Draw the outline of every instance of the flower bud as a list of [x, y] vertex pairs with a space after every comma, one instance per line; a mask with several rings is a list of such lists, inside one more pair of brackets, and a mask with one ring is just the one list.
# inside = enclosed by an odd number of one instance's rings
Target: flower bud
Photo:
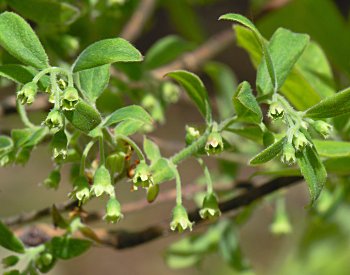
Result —
[[62, 90], [66, 89], [67, 85], [67, 84], [63, 79], [59, 79], [57, 82], [57, 84], [60, 90]]
[[147, 201], [150, 203], [152, 203], [157, 197], [159, 193], [159, 184], [155, 184], [151, 186], [150, 186], [147, 191]]
[[48, 128], [57, 132], [58, 131], [63, 127], [63, 124], [64, 120], [62, 115], [59, 110], [54, 109], [50, 111], [44, 122], [44, 123]]
[[97, 197], [101, 196], [104, 192], [105, 193], [111, 196], [114, 196], [114, 186], [112, 185], [111, 176], [107, 168], [103, 165], [101, 165], [96, 171], [94, 175], [94, 180], [93, 185], [91, 189], [91, 192]]
[[63, 97], [61, 101], [61, 105], [63, 110], [73, 110], [76, 104], [78, 103], [79, 99], [79, 95], [77, 90], [73, 87], [68, 87], [64, 92]]
[[121, 212], [121, 206], [119, 202], [116, 198], [112, 197], [111, 197], [108, 202], [106, 206], [106, 215], [102, 218], [108, 222], [113, 223], [120, 221], [123, 217], [123, 215]]
[[288, 234], [292, 232], [292, 228], [286, 212], [285, 209], [285, 207], [278, 206], [276, 210], [275, 215], [273, 222], [270, 227], [270, 230], [272, 233], [277, 235]]
[[329, 124], [321, 120], [317, 120], [319, 121], [314, 121], [312, 124], [313, 128], [320, 134], [325, 138], [328, 138], [333, 129], [332, 125]]
[[67, 148], [68, 140], [64, 130], [61, 130], [54, 134], [51, 144], [51, 146], [53, 153], [54, 158], [56, 159], [60, 158], [61, 159], [65, 159], [67, 155]]
[[296, 159], [295, 154], [295, 150], [292, 144], [288, 143], [285, 143], [283, 147], [283, 151], [281, 159], [282, 162], [290, 165], [294, 163], [295, 163]]
[[282, 118], [284, 115], [284, 110], [282, 106], [278, 103], [277, 102], [273, 102], [270, 106], [268, 113], [268, 116], [273, 119], [276, 120]]
[[59, 170], [58, 169], [54, 169], [49, 175], [47, 179], [45, 179], [43, 183], [45, 187], [52, 189], [57, 189], [59, 185], [61, 179], [61, 175]]
[[87, 180], [84, 176], [80, 176], [75, 179], [73, 184], [74, 186], [73, 192], [69, 195], [72, 197], [78, 199], [81, 203], [85, 203], [90, 197], [90, 188], [89, 184]]
[[30, 83], [25, 84], [20, 91], [17, 92], [17, 98], [22, 105], [26, 104], [30, 104], [34, 102], [35, 97], [37, 93], [38, 88], [36, 83], [32, 82], [28, 82]]
[[206, 143], [205, 147], [205, 151], [206, 151], [208, 155], [214, 154], [218, 154], [222, 152], [224, 148], [223, 140], [222, 139], [221, 135], [217, 132], [212, 132], [209, 136]]
[[194, 127], [186, 125], [186, 133], [185, 140], [187, 145], [189, 145], [193, 143], [195, 141], [200, 137], [200, 131]]
[[40, 257], [41, 261], [43, 264], [43, 265], [47, 266], [51, 264], [53, 259], [53, 257], [51, 253], [45, 252], [47, 253], [43, 253]]
[[307, 139], [304, 134], [299, 131], [297, 131], [294, 135], [293, 140], [293, 144], [296, 150], [300, 150], [299, 151], [304, 149], [304, 147], [310, 145], [309, 141]]
[[170, 227], [172, 231], [178, 230], [178, 232], [182, 232], [188, 228], [192, 231], [192, 227], [194, 223], [190, 222], [188, 216], [186, 209], [180, 204], [179, 204], [175, 206], [173, 210], [173, 215], [172, 220], [170, 224]]
[[168, 103], [176, 103], [179, 99], [180, 94], [180, 90], [178, 86], [171, 82], [164, 82], [162, 86], [161, 85], [161, 89], [164, 101]]
[[137, 187], [148, 188], [154, 184], [152, 175], [150, 169], [150, 167], [144, 162], [140, 162], [135, 169], [135, 173], [133, 177], [133, 182], [136, 189], [137, 191]]
[[216, 217], [219, 217], [221, 214], [221, 212], [218, 206], [218, 203], [217, 198], [215, 194], [211, 192], [211, 193], [206, 194], [206, 195], [203, 200], [202, 208], [199, 212], [200, 215], [202, 219], [208, 219]]

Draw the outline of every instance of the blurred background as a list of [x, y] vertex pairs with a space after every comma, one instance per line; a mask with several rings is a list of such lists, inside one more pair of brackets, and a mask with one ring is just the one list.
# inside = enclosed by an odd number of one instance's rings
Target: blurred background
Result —
[[[217, 21], [220, 15], [231, 12], [240, 13], [252, 19], [265, 37], [269, 38], [276, 28], [283, 26], [297, 32], [307, 33], [322, 47], [330, 61], [339, 90], [349, 84], [350, 62], [350, 20], [349, 16], [350, 0], [163, 0], [159, 0], [153, 14], [146, 23], [140, 36], [134, 41], [134, 45], [144, 54], [158, 39], [171, 34], [176, 34], [189, 42], [189, 49], [193, 49], [214, 35], [231, 27], [230, 23]], [[297, 185], [286, 190], [287, 211], [292, 227], [291, 233], [285, 236], [276, 236], [271, 233], [270, 228], [274, 214], [274, 209], [268, 199], [256, 207], [250, 219], [239, 228], [238, 237], [242, 253], [252, 267], [252, 271], [243, 271], [247, 274], [319, 274], [348, 274], [350, 269], [350, 218], [350, 210], [347, 204], [340, 205], [331, 219], [319, 219], [304, 207], [308, 204], [308, 195], [305, 185]], [[166, 250], [175, 241], [183, 239], [190, 234], [186, 233], [181, 235], [175, 234], [134, 248], [118, 251], [109, 248], [95, 247], [82, 256], [66, 262], [62, 260], [49, 274], [67, 275], [84, 274], [131, 274], [238, 274], [230, 265], [224, 262], [217, 252], [206, 253], [200, 265], [181, 269], [172, 269], [167, 265]], [[45, 22], [31, 22], [44, 42], [45, 47], [51, 49], [50, 56], [66, 55], [66, 60], [73, 60], [78, 50], [99, 39], [118, 36], [124, 24], [140, 3], [136, 0], [93, 0], [88, 1], [65, 1], [78, 6], [89, 2], [94, 8], [68, 26], [54, 29], [55, 36], [49, 33], [53, 29], [45, 28]], [[46, 189], [41, 183], [52, 169], [48, 145], [38, 147], [32, 154], [30, 160], [26, 166], [7, 167], [0, 170], [0, 218], [45, 207], [51, 204], [65, 201], [72, 186], [68, 183], [69, 169], [64, 169], [60, 188], [56, 191]], [[169, 156], [176, 152], [172, 149], [184, 146], [185, 125], [189, 123], [201, 123], [201, 118], [191, 104], [186, 101], [181, 101], [168, 107], [164, 114], [166, 121], [151, 136], [168, 141], [173, 146], [159, 144], [164, 155]], [[169, 221], [174, 201], [159, 203], [129, 214], [119, 223], [110, 228], [137, 230], [160, 220]], [[255, 83], [255, 71], [246, 52], [239, 48], [234, 42], [214, 59], [232, 68], [237, 82], [245, 80]], [[198, 181], [202, 171], [196, 162], [189, 160], [179, 166], [185, 186]], [[129, 184], [125, 182], [120, 185], [122, 203], [137, 201], [145, 196], [141, 192], [131, 194]], [[21, 123], [15, 114], [0, 119], [0, 131], [22, 127]], [[245, 168], [233, 172], [229, 181], [248, 179], [253, 171]], [[206, 74], [199, 73], [213, 98], [216, 92], [215, 87]], [[0, 100], [14, 93], [15, 87], [7, 86], [1, 89]], [[104, 204], [93, 202], [86, 209], [103, 209]], [[185, 204], [190, 208], [196, 206], [189, 193]], [[31, 119], [38, 120], [44, 116], [41, 112], [31, 114]], [[195, 226], [194, 234], [203, 231], [208, 225]], [[5, 1], [0, 1], [0, 8], [10, 10]], [[172, 183], [162, 186], [162, 192], [170, 188]], [[217, 169], [217, 163], [211, 160], [210, 165], [213, 169]], [[2, 53], [2, 62], [8, 58]], [[0, 256], [6, 252], [0, 249]], [[97, 226], [105, 226], [102, 222]], [[65, 48], [68, 43], [71, 47]]]

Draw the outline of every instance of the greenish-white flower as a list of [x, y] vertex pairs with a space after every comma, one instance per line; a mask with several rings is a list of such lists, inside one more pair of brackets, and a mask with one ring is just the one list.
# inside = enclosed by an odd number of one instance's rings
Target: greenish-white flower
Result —
[[187, 229], [188, 229], [191, 231], [192, 231], [192, 227], [194, 223], [189, 220], [187, 212], [185, 208], [180, 204], [179, 204], [175, 206], [173, 210], [173, 216], [170, 225], [171, 230], [173, 231], [177, 230], [178, 232], [182, 232]]
[[28, 82], [30, 83], [25, 84], [20, 91], [17, 92], [17, 98], [22, 105], [26, 104], [30, 104], [34, 102], [35, 97], [37, 93], [38, 88], [37, 84], [33, 82]]
[[205, 198], [204, 196], [202, 207], [199, 213], [202, 219], [208, 219], [218, 217], [221, 215], [221, 212], [219, 208], [217, 199], [216, 195], [212, 192], [207, 194], [206, 194]]
[[93, 185], [91, 189], [91, 192], [97, 197], [101, 196], [104, 192], [105, 193], [111, 196], [114, 196], [114, 186], [112, 185], [111, 176], [107, 168], [103, 165], [101, 165], [96, 171], [94, 175]]
[[119, 202], [116, 198], [112, 197], [111, 197], [108, 202], [106, 206], [106, 213], [104, 217], [104, 220], [108, 221], [106, 222], [114, 223], [120, 221], [123, 217], [123, 215], [121, 211], [121, 206]]

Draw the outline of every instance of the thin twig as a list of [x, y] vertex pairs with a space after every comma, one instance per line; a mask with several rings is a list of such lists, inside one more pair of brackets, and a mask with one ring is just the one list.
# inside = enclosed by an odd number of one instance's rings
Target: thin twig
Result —
[[141, 33], [143, 29], [145, 24], [152, 14], [156, 5], [156, 0], [141, 0], [139, 5], [126, 25], [122, 31], [120, 36], [125, 39], [131, 42], [135, 41], [139, 36]]

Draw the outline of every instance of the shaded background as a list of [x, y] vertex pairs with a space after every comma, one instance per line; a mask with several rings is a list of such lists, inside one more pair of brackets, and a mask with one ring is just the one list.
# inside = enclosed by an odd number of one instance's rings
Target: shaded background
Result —
[[[282, 25], [296, 31], [309, 33], [311, 37], [320, 43], [332, 61], [340, 86], [348, 85], [348, 79], [338, 71], [350, 65], [349, 54], [350, 44], [348, 44], [350, 36], [343, 35], [344, 41], [334, 41], [328, 45], [327, 37], [332, 37], [332, 28], [324, 27], [320, 22], [309, 22], [303, 21], [307, 16], [313, 20], [313, 13], [324, 12], [327, 19], [327, 11], [306, 10], [302, 15], [298, 9], [287, 9], [289, 17], [282, 20], [273, 21], [279, 10], [288, 8], [287, 1], [246, 1], [242, 0], [202, 1], [189, 1], [184, 1], [195, 11], [196, 17], [201, 27], [201, 33], [194, 37], [186, 33], [186, 28], [176, 27], [164, 5], [160, 6], [147, 24], [143, 33], [134, 44], [144, 54], [155, 41], [166, 35], [178, 33], [188, 39], [200, 42], [222, 30], [228, 28], [231, 24], [216, 21], [220, 15], [230, 12], [242, 13], [256, 21], [268, 38], [272, 30]], [[97, 247], [78, 258], [66, 262], [62, 261], [48, 274], [72, 275], [77, 274], [136, 274], [235, 274], [217, 255], [210, 255], [199, 269], [172, 270], [168, 268], [163, 260], [164, 251], [171, 242], [184, 236], [175, 234], [138, 247], [120, 251]], [[263, 203], [254, 213], [251, 219], [241, 228], [240, 239], [242, 248], [257, 274], [288, 274], [280, 271], [294, 250], [308, 224], [308, 213], [304, 206], [309, 202], [305, 185], [288, 188], [287, 195], [288, 210], [293, 227], [293, 233], [283, 238], [272, 236], [268, 229], [274, 212], [270, 203]], [[32, 155], [30, 162], [24, 167], [0, 168], [0, 217], [5, 217], [24, 211], [39, 209], [53, 203], [58, 203], [66, 200], [66, 195], [72, 187], [68, 184], [68, 171], [64, 170], [62, 183], [58, 191], [48, 190], [37, 184], [44, 180], [52, 168], [48, 146], [40, 146]], [[184, 125], [202, 121], [192, 106], [183, 101], [176, 105], [172, 105], [166, 112], [167, 123], [153, 134], [176, 144], [184, 144]], [[144, 210], [130, 214], [121, 222], [111, 228], [138, 230], [160, 220], [169, 221], [173, 202], [153, 205]], [[218, 56], [216, 60], [223, 62], [231, 67], [239, 80], [255, 81], [255, 72], [246, 53], [233, 44], [229, 48]], [[329, 3], [344, 24], [344, 33], [350, 34], [349, 8], [350, 0], [322, 1]], [[195, 162], [189, 160], [180, 166], [184, 184], [193, 183], [202, 172]], [[120, 184], [122, 202], [136, 201], [144, 196], [140, 193], [129, 193], [129, 184]], [[0, 129], [21, 127], [21, 122], [13, 115], [0, 120]], [[350, 262], [342, 266], [336, 274], [347, 274]], [[252, 172], [244, 169], [237, 177], [247, 179]], [[303, 273], [306, 274], [327, 274], [322, 265], [314, 270], [319, 273]], [[215, 93], [211, 83], [203, 76], [210, 93]], [[87, 209], [103, 208], [103, 204], [92, 203]], [[162, 153], [168, 157], [174, 151], [162, 147]], [[13, 92], [12, 88], [1, 92], [1, 98]], [[105, 17], [106, 24], [113, 26], [113, 17]], [[346, 51], [341, 61], [335, 52]], [[334, 251], [330, 245], [327, 254], [330, 258]], [[118, 31], [112, 30], [111, 34], [118, 36]], [[193, 202], [185, 201], [189, 207], [193, 206]], [[163, 190], [171, 188], [171, 184], [167, 184]], [[41, 116], [41, 114], [33, 114], [34, 119]], [[215, 162], [211, 162], [211, 166], [215, 169]], [[319, 2], [306, 0], [305, 3]], [[346, 260], [350, 255], [344, 253]], [[194, 230], [202, 230], [200, 226]], [[323, 24], [330, 24], [326, 20]]]

